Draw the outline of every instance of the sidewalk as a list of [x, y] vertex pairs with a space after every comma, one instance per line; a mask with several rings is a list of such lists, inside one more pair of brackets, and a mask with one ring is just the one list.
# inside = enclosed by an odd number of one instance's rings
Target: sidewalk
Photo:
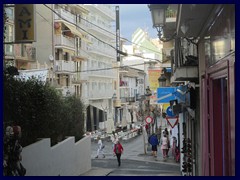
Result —
[[[179, 166], [179, 164], [175, 162], [175, 161], [172, 156], [165, 161], [164, 162], [161, 156], [159, 156], [156, 158], [151, 155], [151, 152], [147, 152], [147, 154], [138, 154], [137, 156], [130, 158], [128, 156], [128, 159], [151, 162], [156, 163], [169, 164]], [[97, 167], [92, 167], [92, 169], [85, 173], [80, 175], [81, 176], [106, 176], [111, 173], [114, 169], [101, 168]], [[174, 176], [172, 175], [174, 174], [164, 174], [164, 176]], [[175, 176], [178, 176], [178, 174], [174, 175]], [[158, 156], [160, 154], [159, 152]], [[112, 159], [111, 157], [110, 159]], [[180, 174], [179, 175], [180, 177]]]
[[115, 169], [111, 169], [101, 168], [93, 167], [92, 169], [87, 172], [80, 175], [81, 176], [106, 176], [110, 173], [112, 173], [110, 172], [114, 170]]

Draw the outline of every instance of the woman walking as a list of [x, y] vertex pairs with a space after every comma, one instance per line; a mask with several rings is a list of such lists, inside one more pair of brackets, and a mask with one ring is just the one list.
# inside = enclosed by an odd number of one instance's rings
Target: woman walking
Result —
[[168, 139], [165, 133], [162, 138], [161, 143], [162, 144], [161, 147], [164, 161], [167, 157], [168, 143]]
[[121, 155], [123, 152], [123, 148], [120, 142], [118, 140], [114, 147], [114, 153], [115, 153], [117, 157], [118, 165], [119, 167], [121, 164]]

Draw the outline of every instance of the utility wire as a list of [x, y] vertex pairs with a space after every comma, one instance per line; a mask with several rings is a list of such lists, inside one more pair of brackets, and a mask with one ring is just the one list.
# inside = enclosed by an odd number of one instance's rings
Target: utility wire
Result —
[[[107, 68], [99, 69], [91, 70], [77, 71], [80, 72], [85, 72], [94, 71], [109, 70], [119, 68], [129, 67], [141, 65], [146, 64], [148, 63], [139, 63], [141, 64], [136, 64], [124, 66], [118, 67]], [[50, 22], [43, 16], [38, 12], [36, 13], [41, 17], [46, 21], [47, 21], [50, 26], [52, 26]], [[87, 52], [82, 49], [80, 50], [84, 52], [87, 53]], [[153, 60], [151, 58], [146, 58], [144, 59], [148, 59]], [[130, 56], [132, 56], [132, 54], [127, 54]], [[141, 56], [138, 57], [143, 58]], [[157, 58], [156, 61], [158, 61]]]
[[[67, 22], [76, 26], [82, 30], [96, 39], [101, 42], [109, 46], [120, 53], [121, 54], [125, 56], [128, 56], [128, 54], [118, 50], [112, 45], [108, 43], [107, 43], [104, 41], [100, 39], [94, 35], [90, 33], [76, 24], [71, 22], [64, 18], [58, 13], [56, 11], [49, 7], [45, 4], [42, 4], [49, 9], [54, 13], [59, 16], [59, 17]], [[145, 59], [147, 58], [141, 56], [135, 55], [134, 54], [131, 56], [134, 56]], [[157, 61], [161, 63], [162, 63], [161, 61], [156, 59], [148, 58], [149, 59]]]
[[108, 70], [117, 69], [129, 67], [131, 67], [147, 64], [151, 64], [149, 63], [143, 62], [145, 63], [134, 64], [130, 65], [126, 65], [117, 67], [106, 68], [98, 69], [87, 70], [77, 71], [78, 72], [84, 72], [99, 71]]
[[58, 13], [56, 11], [49, 7], [45, 4], [42, 4], [49, 9], [55, 14], [57, 15], [62, 19], [69, 23], [74, 25], [85, 32], [93, 37], [99, 41], [111, 47], [116, 50], [117, 50], [114, 46], [108, 43], [107, 43], [104, 41], [100, 39], [91, 33], [90, 33], [76, 24], [71, 22], [68, 20], [64, 18]]
[[[117, 35], [113, 33], [95, 24], [80, 16], [80, 18], [88, 23], [97, 27], [100, 29], [105, 31], [113, 35], [114, 36], [115, 36]], [[136, 43], [132, 42], [129, 40], [125, 38], [121, 37], [119, 38], [125, 39], [132, 44], [134, 44], [138, 46], [151, 51], [159, 54], [163, 54], [161, 52], [155, 51], [146, 47], [140, 45]], [[59, 5], [59, 7], [64, 8], [64, 6]], [[65, 10], [70, 13], [72, 13], [68, 10]]]

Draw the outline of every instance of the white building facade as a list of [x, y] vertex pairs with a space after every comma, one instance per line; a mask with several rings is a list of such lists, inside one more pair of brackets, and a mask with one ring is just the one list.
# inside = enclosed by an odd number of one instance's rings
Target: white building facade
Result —
[[117, 77], [116, 70], [112, 69], [114, 61], [116, 63], [116, 49], [113, 48], [116, 47], [115, 41], [116, 37], [114, 28], [115, 22], [115, 8], [113, 5], [103, 4], [84, 4], [84, 8], [88, 9], [89, 13], [86, 20], [86, 27], [88, 35], [90, 42], [87, 47], [88, 59], [87, 61], [83, 62], [81, 77], [84, 82], [82, 85], [83, 93], [81, 97], [87, 107], [87, 115], [86, 130], [89, 131], [100, 130], [104, 130], [110, 133], [114, 130], [113, 117], [113, 108], [112, 98], [114, 91], [114, 83]]

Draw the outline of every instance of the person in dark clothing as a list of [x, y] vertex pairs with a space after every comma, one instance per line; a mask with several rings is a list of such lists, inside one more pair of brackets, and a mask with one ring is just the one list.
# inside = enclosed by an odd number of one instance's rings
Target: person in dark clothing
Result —
[[8, 126], [6, 129], [6, 137], [4, 143], [4, 176], [23, 176], [26, 174], [26, 170], [23, 166], [21, 162], [22, 158], [21, 154], [22, 150], [22, 147], [20, 143], [21, 133], [21, 127], [19, 126], [12, 126], [14, 127]]
[[115, 153], [117, 157], [118, 165], [119, 167], [121, 164], [121, 155], [123, 152], [123, 148], [120, 142], [118, 140], [114, 147], [114, 153]]
[[152, 155], [156, 157], [157, 157], [157, 147], [159, 144], [159, 142], [156, 134], [154, 132], [149, 138], [148, 142], [149, 140], [149, 142], [152, 146]]

